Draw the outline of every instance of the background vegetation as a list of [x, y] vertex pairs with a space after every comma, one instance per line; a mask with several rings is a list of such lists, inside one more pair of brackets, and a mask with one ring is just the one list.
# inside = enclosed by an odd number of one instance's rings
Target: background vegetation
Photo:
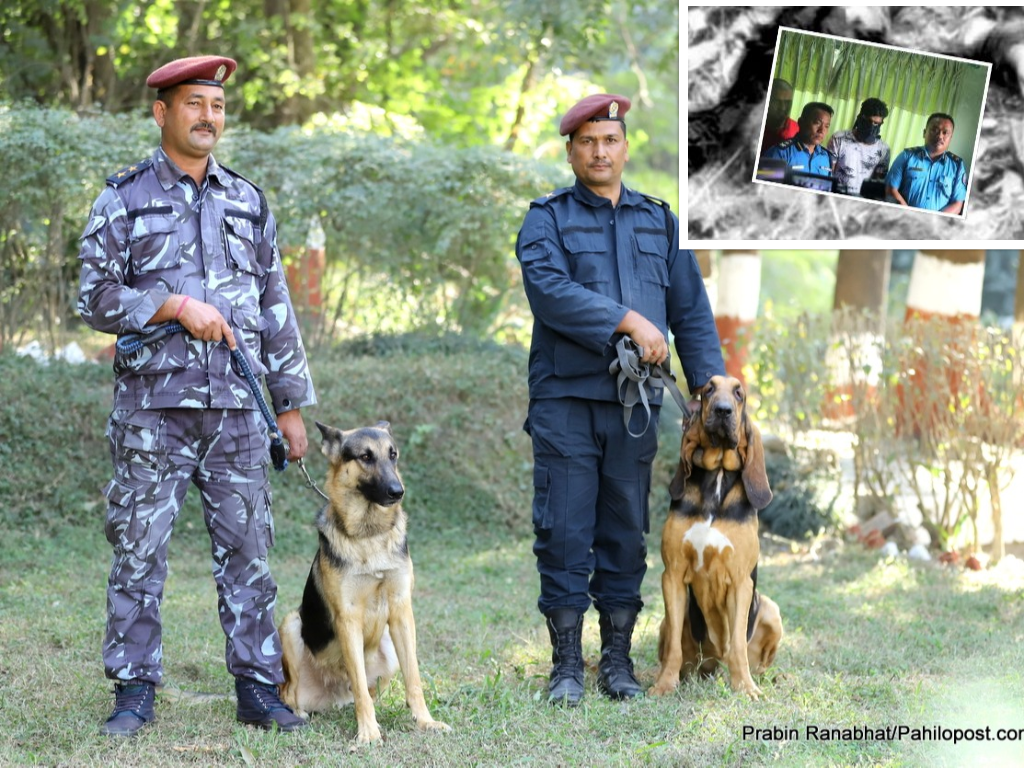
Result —
[[78, 237], [106, 176], [152, 153], [160, 135], [149, 114], [153, 93], [143, 85], [149, 72], [174, 57], [217, 52], [235, 57], [241, 65], [228, 84], [229, 126], [216, 156], [265, 188], [280, 229], [279, 246], [289, 255], [305, 246], [314, 220], [327, 234], [326, 337], [370, 331], [455, 330], [477, 336], [519, 333], [524, 322], [512, 245], [529, 201], [572, 180], [556, 125], [563, 112], [580, 97], [601, 90], [626, 94], [634, 101], [629, 117], [631, 154], [626, 183], [674, 203], [678, 200], [678, 7], [658, 0], [571, 0], [565, 3], [456, 1], [380, 2], [273, 0], [220, 3], [159, 1], [138, 5], [96, 0], [17, 0], [0, 8], [0, 161], [7, 170], [0, 184], [0, 346], [36, 336], [55, 349], [74, 332]]

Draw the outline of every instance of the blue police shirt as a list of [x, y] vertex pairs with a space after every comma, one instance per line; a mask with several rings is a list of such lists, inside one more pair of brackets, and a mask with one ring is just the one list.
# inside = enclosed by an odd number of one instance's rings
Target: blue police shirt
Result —
[[[692, 392], [705, 384], [711, 376], [725, 372], [720, 343], [700, 271], [693, 251], [679, 251], [678, 221], [666, 204], [622, 186], [617, 207], [578, 181], [573, 187], [559, 189], [532, 202], [516, 241], [516, 254], [521, 264], [525, 292], [535, 319], [529, 361], [529, 392], [531, 399], [568, 397], [617, 402], [616, 378], [609, 373], [609, 366], [615, 358], [615, 345], [621, 336], [615, 330], [630, 308], [638, 312], [667, 335], [673, 331], [676, 350]], [[651, 402], [660, 403], [660, 388]]]
[[821, 145], [816, 146], [813, 151], [796, 139], [792, 139], [773, 146], [763, 153], [762, 157], [783, 159], [791, 170], [825, 176], [831, 176], [835, 155]]
[[940, 210], [952, 203], [965, 200], [967, 191], [965, 163], [956, 155], [947, 151], [935, 160], [931, 159], [925, 146], [905, 149], [896, 159], [886, 178], [886, 185], [897, 189], [910, 206], [931, 210]]

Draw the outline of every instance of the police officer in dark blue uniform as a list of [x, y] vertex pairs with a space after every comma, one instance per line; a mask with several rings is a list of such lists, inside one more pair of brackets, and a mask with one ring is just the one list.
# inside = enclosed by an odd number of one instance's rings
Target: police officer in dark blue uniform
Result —
[[764, 152], [762, 157], [783, 159], [791, 171], [812, 174], [819, 176], [831, 176], [836, 157], [823, 144], [828, 134], [833, 110], [827, 103], [812, 102], [805, 105], [798, 121], [799, 133], [795, 138], [775, 145]]
[[944, 113], [934, 113], [928, 117], [923, 135], [926, 142], [924, 146], [907, 148], [896, 159], [886, 178], [887, 191], [891, 199], [901, 205], [954, 214], [961, 214], [967, 192], [966, 168], [963, 160], [948, 150], [954, 129], [953, 117]]
[[695, 254], [678, 249], [678, 222], [666, 203], [624, 187], [620, 178], [629, 154], [624, 117], [631, 103], [623, 96], [600, 94], [582, 99], [561, 120], [560, 133], [568, 136], [567, 155], [577, 179], [573, 187], [560, 189], [532, 202], [516, 242], [526, 293], [535, 318], [529, 362], [529, 413], [525, 428], [533, 438], [535, 554], [542, 587], [538, 607], [545, 616], [554, 651], [548, 701], [575, 706], [583, 695], [583, 658], [581, 644], [583, 616], [593, 600], [599, 612], [602, 649], [597, 685], [610, 698], [631, 698], [641, 692], [629, 654], [633, 627], [642, 604], [640, 590], [646, 567], [645, 533], [649, 530], [648, 501], [652, 463], [656, 453], [660, 393], [652, 393], [650, 423], [645, 430], [646, 413], [637, 408], [627, 426], [611, 368], [617, 342], [626, 335], [643, 349], [642, 361], [657, 366], [669, 357], [668, 334], [670, 329], [691, 392], [725, 370], [719, 340]]

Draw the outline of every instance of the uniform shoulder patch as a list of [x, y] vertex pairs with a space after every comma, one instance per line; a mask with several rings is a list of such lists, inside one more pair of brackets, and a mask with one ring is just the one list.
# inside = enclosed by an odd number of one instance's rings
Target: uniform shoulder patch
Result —
[[785, 140], [775, 145], [771, 148], [778, 149], [785, 149], [790, 147], [793, 143], [791, 139]]
[[573, 187], [564, 187], [555, 190], [532, 201], [530, 206], [537, 205], [545, 205], [553, 200], [566, 194], [572, 191]]
[[962, 158], [955, 154], [947, 151], [947, 154], [956, 162], [960, 162], [961, 164], [965, 164]]
[[152, 158], [146, 158], [146, 159], [128, 166], [110, 175], [107, 179], [107, 183], [115, 187], [131, 178], [152, 165]]
[[643, 193], [640, 193], [645, 199], [660, 206], [664, 208], [669, 209], [670, 207], [669, 203], [661, 199], [654, 196]]

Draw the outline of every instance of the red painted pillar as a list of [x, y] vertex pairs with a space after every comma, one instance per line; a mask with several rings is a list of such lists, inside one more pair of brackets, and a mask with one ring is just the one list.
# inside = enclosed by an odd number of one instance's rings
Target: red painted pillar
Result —
[[826, 362], [830, 383], [822, 413], [826, 418], [845, 420], [854, 417], [858, 402], [864, 407], [875, 399], [882, 362], [886, 309], [892, 252], [885, 250], [841, 250], [838, 257], [833, 307], [832, 342], [826, 354]]
[[981, 305], [985, 257], [985, 250], [936, 250], [917, 252], [912, 268], [905, 315], [905, 330], [911, 337], [921, 340], [921, 348], [932, 350], [931, 354], [920, 354], [905, 362], [904, 367], [909, 371], [908, 384], [902, 394], [905, 421], [916, 433], [929, 430], [948, 420], [959, 406], [960, 395], [967, 395], [977, 407], [983, 407], [981, 392], [962, 392], [965, 361], [971, 359], [964, 354], [977, 332]]
[[743, 333], [756, 319], [759, 299], [761, 276], [761, 256], [757, 250], [723, 250], [720, 257], [715, 308], [716, 324], [723, 349], [726, 371], [730, 375], [744, 382], [742, 370], [746, 362], [751, 339]]
[[313, 314], [319, 314], [323, 303], [322, 290], [322, 282], [325, 270], [325, 236], [318, 217], [313, 217], [305, 248], [289, 248], [285, 251], [292, 257], [286, 267], [287, 276], [292, 302], [298, 311], [304, 309]]

